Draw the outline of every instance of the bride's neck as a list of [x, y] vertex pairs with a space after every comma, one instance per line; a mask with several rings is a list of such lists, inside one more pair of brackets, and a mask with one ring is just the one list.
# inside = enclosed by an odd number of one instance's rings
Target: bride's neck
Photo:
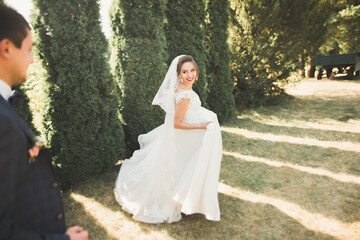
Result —
[[181, 89], [184, 90], [191, 90], [192, 88], [192, 86], [185, 86], [185, 84], [181, 83], [177, 86]]

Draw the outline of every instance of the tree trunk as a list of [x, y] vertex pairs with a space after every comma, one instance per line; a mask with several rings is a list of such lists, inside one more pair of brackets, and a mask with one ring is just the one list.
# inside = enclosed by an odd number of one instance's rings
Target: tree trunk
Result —
[[315, 76], [315, 66], [312, 66], [311, 63], [311, 59], [309, 56], [307, 59], [307, 68], [306, 77], [309, 78], [314, 78]]
[[304, 55], [302, 52], [299, 56], [299, 74], [301, 77], [305, 77], [305, 62]]
[[316, 76], [317, 80], [321, 80], [322, 79], [323, 69], [324, 68], [320, 68], [317, 73]]

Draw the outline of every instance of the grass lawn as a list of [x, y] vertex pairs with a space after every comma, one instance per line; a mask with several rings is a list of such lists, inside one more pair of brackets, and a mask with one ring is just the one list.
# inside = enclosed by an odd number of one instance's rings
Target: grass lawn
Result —
[[295, 97], [277, 106], [262, 107], [246, 111], [222, 126], [223, 146], [224, 150], [219, 185], [219, 199], [222, 218], [220, 222], [207, 221], [202, 215], [197, 214], [186, 216], [178, 223], [152, 225], [134, 221], [130, 215], [122, 211], [113, 196], [114, 183], [118, 173], [118, 168], [104, 174], [92, 177], [86, 182], [64, 193], [67, 225], [80, 225], [89, 231], [89, 239], [103, 240], [112, 239], [332, 239], [360, 239], [360, 81], [304, 80], [296, 85], [288, 87], [287, 92]]

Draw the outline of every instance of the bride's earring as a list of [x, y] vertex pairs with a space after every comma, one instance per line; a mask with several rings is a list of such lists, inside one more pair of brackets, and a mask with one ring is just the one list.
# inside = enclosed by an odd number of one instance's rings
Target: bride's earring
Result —
[[183, 83], [183, 80], [179, 75], [178, 80], [180, 83]]

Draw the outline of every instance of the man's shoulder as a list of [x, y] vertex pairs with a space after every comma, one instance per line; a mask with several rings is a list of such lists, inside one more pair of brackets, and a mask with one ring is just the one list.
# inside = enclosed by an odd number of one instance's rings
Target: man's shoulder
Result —
[[11, 116], [13, 115], [10, 110], [9, 108], [10, 108], [9, 104], [0, 96], [0, 116]]
[[0, 129], [7, 128], [10, 126], [15, 124], [15, 119], [16, 119], [14, 114], [11, 110], [10, 112], [9, 106], [7, 106], [8, 103], [4, 101], [1, 101], [1, 98], [0, 100]]

